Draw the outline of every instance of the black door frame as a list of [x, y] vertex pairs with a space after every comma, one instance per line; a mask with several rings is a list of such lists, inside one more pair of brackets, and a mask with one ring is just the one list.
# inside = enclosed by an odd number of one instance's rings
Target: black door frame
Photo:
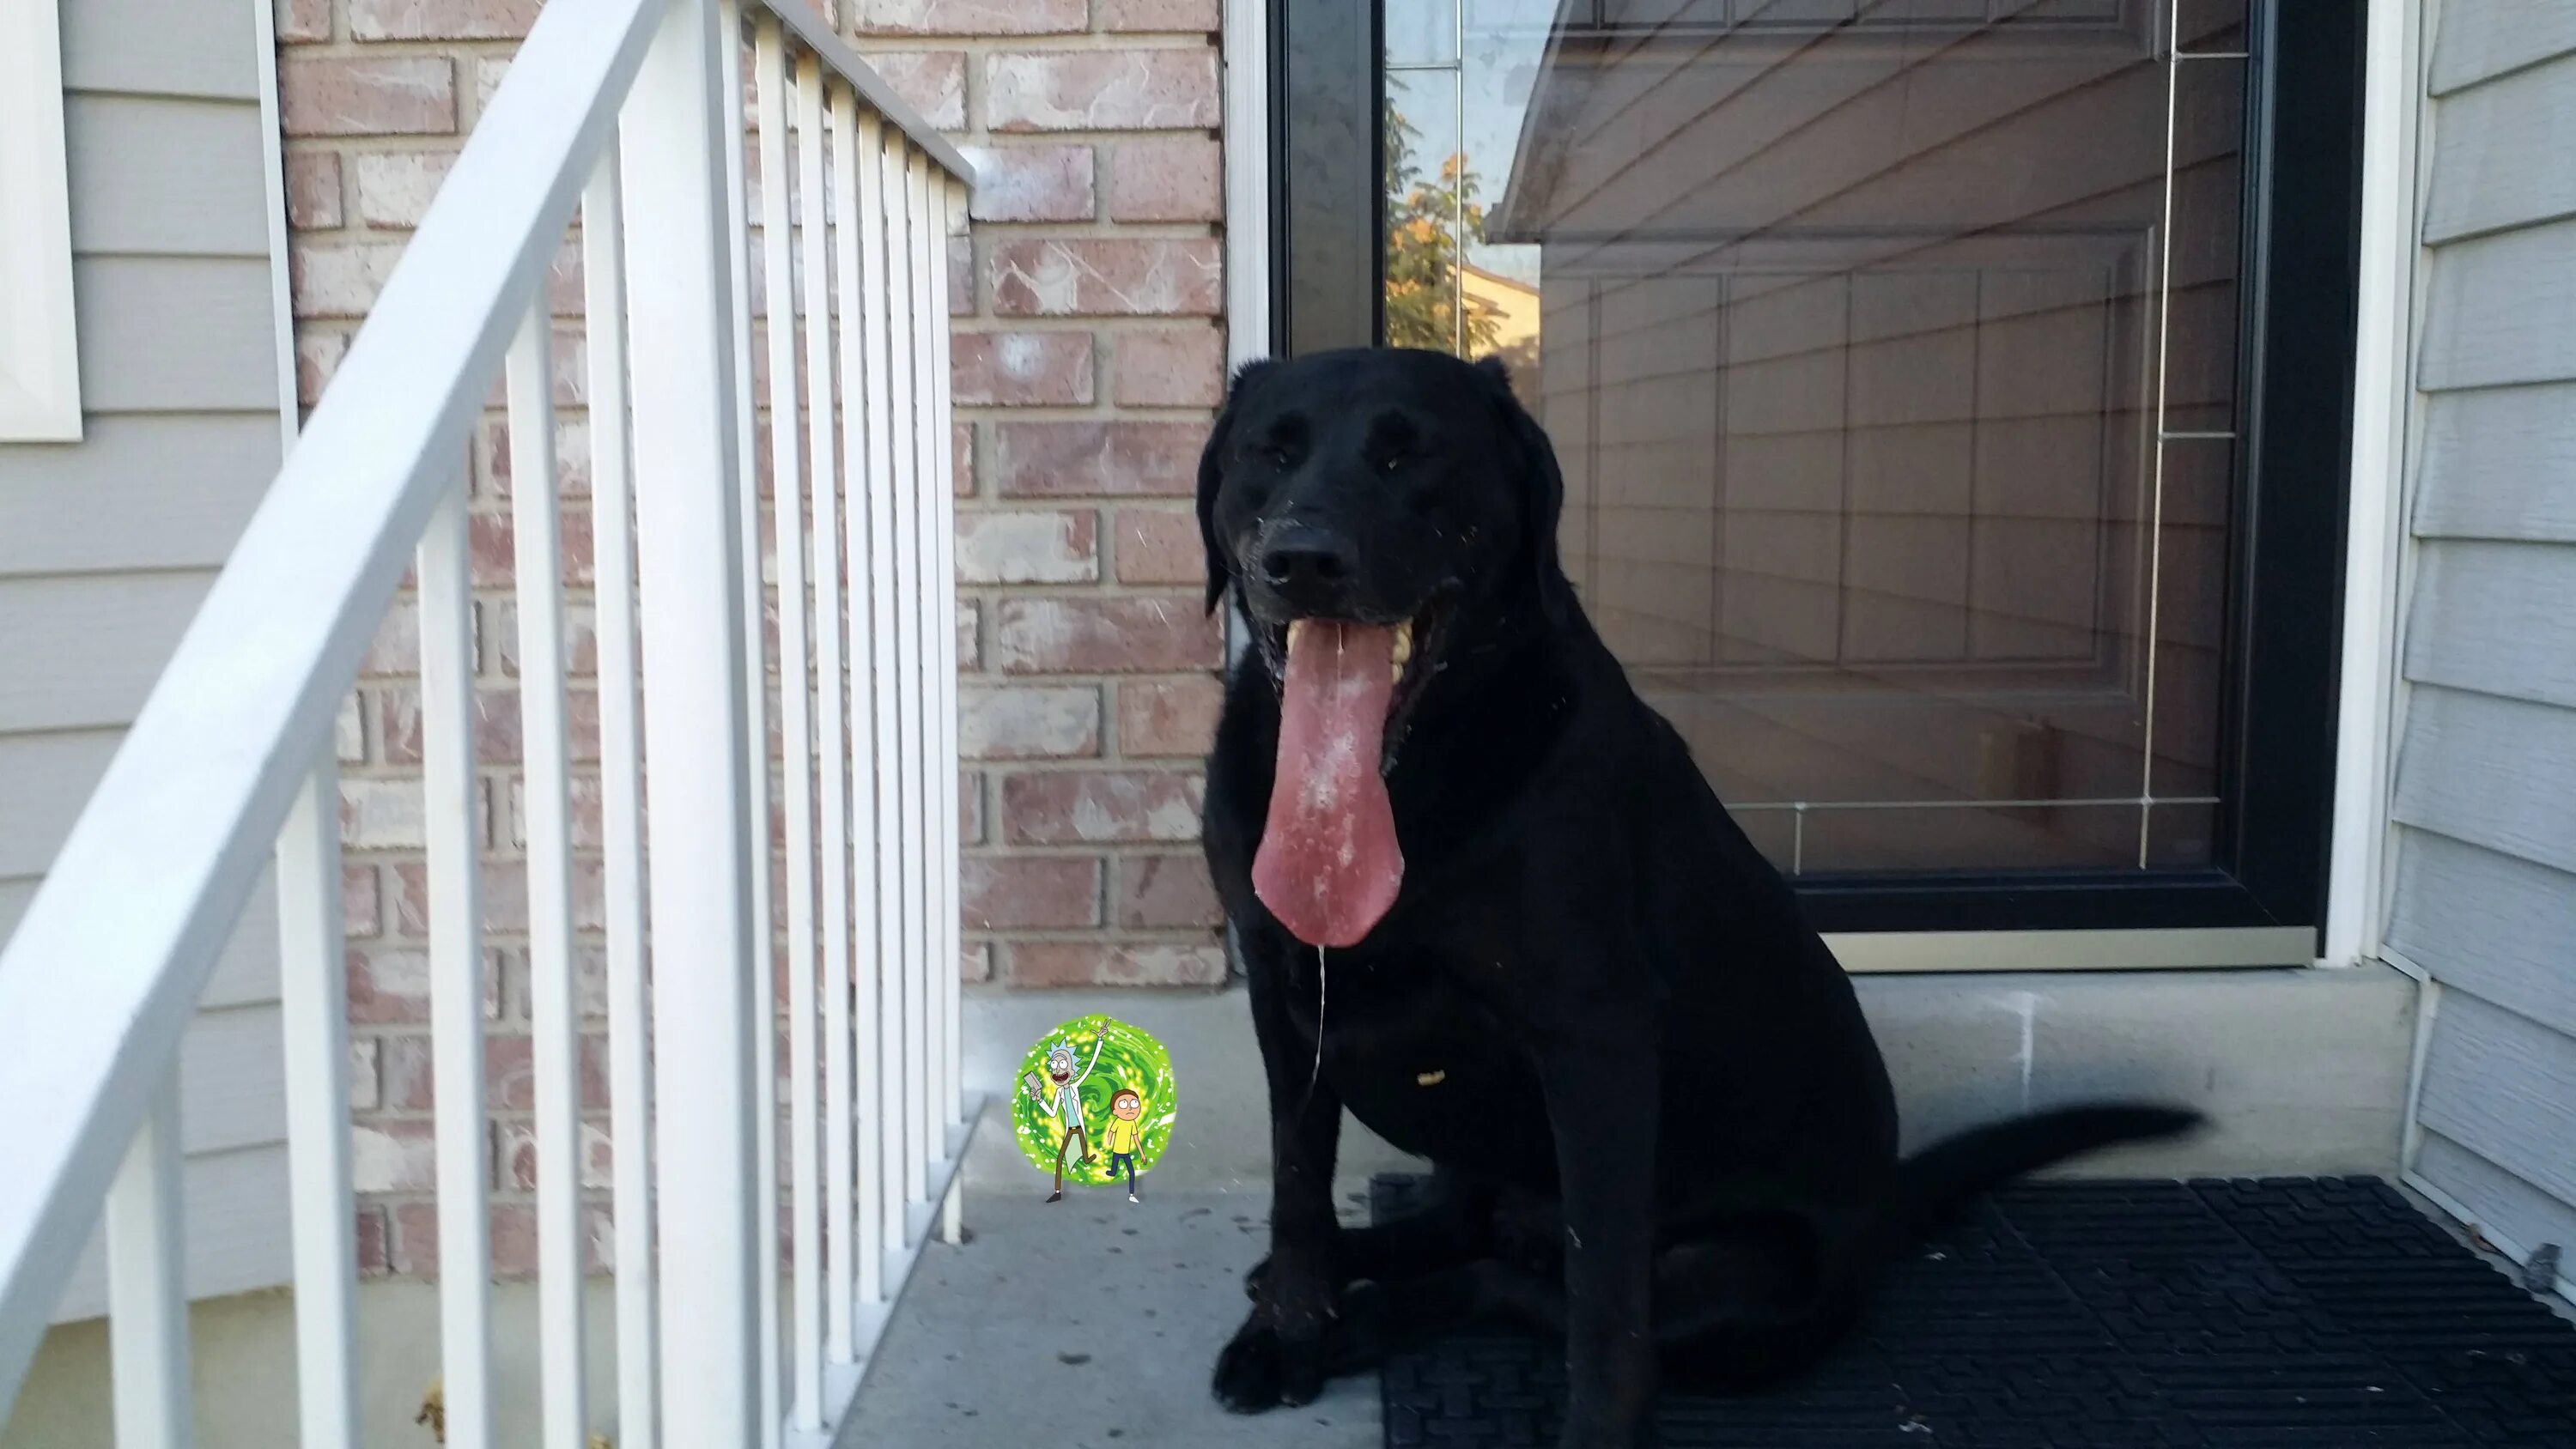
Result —
[[[2355, 355], [2365, 23], [2360, 0], [2250, 0], [2243, 299], [2236, 544], [2231, 570], [2216, 866], [2164, 871], [1802, 875], [1795, 882], [1817, 928], [1837, 932], [2319, 926], [2323, 919], [2332, 787]], [[1284, 356], [1377, 342], [1382, 322], [1380, 0], [1271, 0], [1273, 333]]]

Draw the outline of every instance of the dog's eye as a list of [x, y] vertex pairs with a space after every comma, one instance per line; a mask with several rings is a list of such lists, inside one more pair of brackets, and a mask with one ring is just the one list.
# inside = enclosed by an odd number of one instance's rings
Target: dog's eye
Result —
[[1403, 466], [1407, 459], [1403, 453], [1391, 453], [1382, 457], [1378, 463], [1378, 471], [1391, 474]]

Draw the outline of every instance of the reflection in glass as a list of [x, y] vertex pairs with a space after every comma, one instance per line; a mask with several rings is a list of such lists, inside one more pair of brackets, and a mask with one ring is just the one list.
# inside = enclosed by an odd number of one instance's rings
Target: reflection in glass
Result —
[[2177, 867], [2214, 859], [2235, 476], [2245, 63], [2241, 0], [1385, 0], [1385, 341], [1509, 361], [1517, 390], [1554, 436], [1569, 484], [1561, 544], [1590, 613], [1645, 695], [1673, 720], [1756, 841], [1785, 868], [1805, 872]]

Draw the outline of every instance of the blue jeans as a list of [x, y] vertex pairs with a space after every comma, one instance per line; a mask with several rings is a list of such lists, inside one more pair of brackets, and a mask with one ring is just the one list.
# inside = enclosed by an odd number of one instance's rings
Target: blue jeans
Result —
[[1109, 1154], [1108, 1165], [1108, 1174], [1114, 1182], [1123, 1163], [1126, 1170], [1130, 1195], [1134, 1195], [1136, 1188], [1136, 1154], [1113, 1152]]

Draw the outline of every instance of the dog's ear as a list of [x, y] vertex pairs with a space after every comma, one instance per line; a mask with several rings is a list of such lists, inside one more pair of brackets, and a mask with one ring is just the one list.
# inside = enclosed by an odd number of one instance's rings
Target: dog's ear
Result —
[[1560, 615], [1571, 588], [1563, 574], [1558, 538], [1565, 491], [1560, 467], [1548, 435], [1511, 389], [1509, 367], [1499, 357], [1487, 356], [1472, 364], [1489, 385], [1494, 406], [1500, 413], [1520, 455], [1520, 466], [1515, 484], [1519, 497], [1525, 556], [1542, 606], [1553, 616]]
[[1229, 444], [1229, 435], [1242, 402], [1277, 364], [1266, 359], [1245, 362], [1232, 376], [1224, 405], [1217, 415], [1199, 461], [1197, 476], [1196, 513], [1205, 553], [1206, 581], [1205, 608], [1212, 615], [1232, 578], [1229, 559], [1216, 530], [1215, 513], [1223, 463]]

